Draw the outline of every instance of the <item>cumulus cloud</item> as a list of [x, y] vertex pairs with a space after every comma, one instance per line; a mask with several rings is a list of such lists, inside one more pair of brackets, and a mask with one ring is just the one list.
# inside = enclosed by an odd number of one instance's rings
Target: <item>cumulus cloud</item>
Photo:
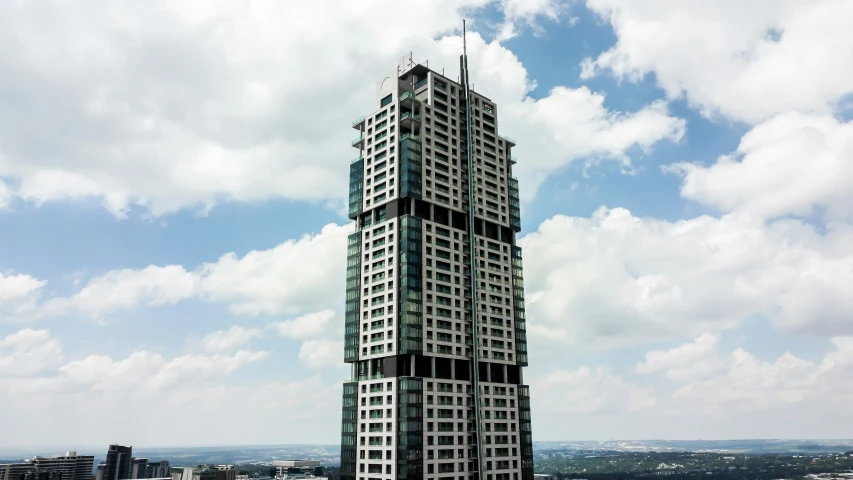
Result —
[[[139, 5], [100, 1], [82, 7], [63, 3], [6, 3], [0, 7], [0, 44], [28, 46], [0, 51], [0, 89], [16, 93], [1, 114], [0, 184], [9, 186], [0, 199], [5, 205], [12, 195], [37, 203], [83, 198], [98, 200], [119, 218], [137, 205], [158, 216], [186, 208], [206, 211], [222, 201], [252, 202], [278, 198], [340, 202], [346, 191], [346, 168], [341, 168], [341, 158], [350, 158], [349, 130], [342, 127], [371, 108], [374, 82], [393, 69], [398, 58], [410, 51], [418, 52], [436, 69], [446, 68], [453, 78], [461, 48], [458, 32], [463, 12], [475, 12], [489, 0], [443, 0], [428, 2], [381, 1], [364, 4], [323, 0], [300, 5], [270, 0], [247, 3], [238, 1], [207, 2], [158, 0]], [[474, 82], [516, 119], [505, 124], [523, 142], [537, 138], [521, 128], [525, 121], [534, 120], [559, 139], [540, 147], [518, 151], [535, 163], [542, 153], [565, 164], [583, 155], [602, 152], [601, 141], [624, 120], [622, 114], [594, 106], [601, 96], [581, 89], [567, 99], [563, 89], [554, 91], [566, 113], [593, 103], [572, 118], [571, 129], [588, 120], [597, 137], [587, 146], [584, 135], [566, 135], [565, 117], [526, 98], [533, 84], [517, 58], [497, 41], [487, 45], [477, 33], [471, 33], [469, 40]], [[502, 8], [509, 23], [528, 22], [558, 15], [558, 2], [503, 2]], [[672, 126], [662, 128], [660, 122], [678, 122], [654, 106], [655, 121], [627, 143], [647, 144], [651, 135], [662, 139], [674, 136]], [[563, 154], [550, 152], [562, 142], [577, 146]], [[603, 146], [622, 160], [625, 150], [618, 146]], [[44, 42], [44, 31], [59, 41]], [[402, 18], [418, 18], [416, 22], [398, 22]]]
[[299, 358], [300, 362], [309, 367], [314, 369], [325, 368], [346, 368], [349, 366], [343, 362], [344, 342], [339, 340], [320, 339], [303, 341], [299, 353]]
[[45, 302], [41, 310], [41, 316], [55, 316], [67, 314], [80, 314], [97, 320], [117, 312], [143, 306], [154, 307], [173, 304], [192, 298], [227, 303], [233, 312], [241, 315], [278, 314], [293, 314], [318, 308], [337, 307], [342, 297], [329, 295], [329, 285], [334, 285], [345, 267], [344, 260], [345, 240], [350, 227], [330, 224], [324, 227], [319, 233], [284, 242], [270, 249], [252, 251], [241, 257], [231, 253], [224, 255], [216, 262], [206, 263], [191, 271], [180, 265], [152, 266], [141, 269], [128, 269], [114, 270], [90, 279], [80, 290], [68, 297], [57, 297]]
[[110, 271], [103, 275], [90, 279], [82, 289], [70, 297], [59, 297], [51, 299], [44, 307], [42, 314], [48, 316], [59, 315], [72, 311], [76, 311], [84, 315], [97, 318], [141, 305], [152, 307], [173, 304], [192, 296], [197, 290], [198, 276], [185, 270], [182, 266], [172, 265], [162, 267], [153, 265], [139, 270], [123, 269]]
[[722, 363], [714, 355], [719, 347], [719, 335], [709, 334], [702, 334], [693, 341], [668, 350], [656, 350], [646, 353], [644, 361], [639, 363], [636, 368], [638, 373], [647, 374], [663, 372], [666, 377], [675, 380], [689, 380], [704, 377], [723, 368]]
[[10, 377], [27, 376], [37, 374], [57, 364], [63, 357], [60, 342], [51, 336], [48, 330], [36, 330], [27, 328], [8, 335], [4, 338], [0, 338], [0, 378], [6, 376]]
[[203, 265], [197, 272], [201, 280], [199, 292], [206, 300], [229, 303], [235, 313], [247, 315], [292, 313], [338, 305], [340, 297], [329, 294], [331, 285], [340, 284], [340, 272], [345, 271], [345, 242], [351, 227], [329, 224], [318, 233], [287, 241], [269, 250], [255, 250], [239, 258], [233, 253], [222, 256], [218, 261]]
[[504, 21], [498, 28], [497, 38], [502, 41], [508, 40], [519, 35], [521, 28], [525, 26], [533, 28], [537, 34], [542, 33], [542, 29], [538, 22], [542, 18], [552, 21], [556, 21], [568, 11], [568, 2], [561, 0], [501, 0], [504, 16]]
[[814, 227], [793, 219], [768, 223], [757, 217], [731, 214], [718, 218], [707, 216], [673, 222], [633, 216], [628, 210], [601, 208], [590, 218], [555, 216], [519, 241], [523, 247], [530, 336], [545, 349], [533, 349], [534, 360], [546, 361], [570, 345], [580, 348], [604, 348], [665, 338], [680, 338], [734, 328], [745, 318], [761, 314], [783, 329], [828, 336], [853, 334], [853, 256], [848, 247], [853, 231], [848, 225], [832, 226], [822, 236]]
[[262, 334], [262, 330], [257, 328], [247, 328], [235, 325], [226, 331], [220, 330], [206, 335], [201, 341], [203, 348], [209, 352], [227, 352], [244, 345], [254, 338], [258, 337]]
[[[299, 437], [293, 440], [305, 443], [334, 443], [329, 434], [340, 427], [340, 418], [328, 412], [340, 412], [341, 384], [316, 376], [298, 379], [285, 377], [248, 386], [229, 385], [220, 375], [203, 384], [187, 379], [166, 388], [153, 389], [146, 383], [137, 383], [134, 388], [119, 390], [54, 391], [20, 392], [13, 395], [0, 395], [0, 417], [10, 430], [20, 433], [14, 443], [6, 446], [38, 445], [40, 436], [30, 433], [34, 424], [49, 427], [55, 442], [71, 445], [98, 445], [111, 438], [120, 438], [128, 443], [149, 445], [162, 443], [163, 431], [169, 431], [170, 443], [178, 445], [197, 445], [201, 439], [210, 444], [249, 444], [266, 439], [270, 442], [283, 431], [299, 431]], [[74, 405], [74, 415], [67, 415], [67, 405]], [[108, 422], [104, 418], [117, 419]]]
[[304, 315], [295, 319], [276, 323], [271, 325], [277, 332], [280, 336], [295, 339], [305, 339], [320, 336], [328, 332], [332, 320], [336, 314], [334, 310], [323, 310], [323, 311], [311, 313]]
[[558, 369], [550, 374], [530, 376], [534, 429], [539, 438], [554, 440], [576, 439], [651, 438], [746, 438], [758, 436], [764, 438], [819, 437], [840, 438], [853, 426], [853, 394], [849, 380], [853, 372], [853, 337], [835, 337], [828, 342], [830, 346], [819, 360], [808, 360], [788, 352], [774, 358], [764, 358], [741, 347], [724, 348], [717, 335], [704, 334], [671, 349], [650, 351], [637, 366], [640, 375], [632, 378], [630, 373], [619, 374], [609, 366], [581, 367], [574, 370]]
[[531, 396], [536, 398], [537, 414], [549, 416], [567, 414], [607, 414], [642, 411], [653, 407], [658, 403], [651, 388], [639, 386], [627, 381], [607, 367], [590, 368], [585, 366], [574, 370], [559, 370], [545, 376], [533, 378], [530, 382], [531, 388]]
[[9, 187], [0, 179], [0, 212], [8, 208], [10, 204], [13, 197], [13, 193]]
[[[535, 428], [554, 416], [597, 419], [593, 431], [618, 418], [608, 432], [649, 432], [648, 426], [626, 430], [627, 418], [683, 423], [699, 411], [750, 420], [763, 411], [794, 413], [831, 405], [823, 412], [850, 413], [853, 336], [853, 229], [849, 224], [853, 185], [850, 124], [831, 116], [851, 90], [851, 37], [844, 19], [853, 15], [843, 1], [691, 2], [588, 0], [587, 5], [612, 23], [619, 41], [612, 49], [584, 63], [584, 77], [607, 71], [634, 81], [651, 72], [670, 98], [682, 97], [709, 117], [720, 116], [755, 124], [736, 150], [709, 167], [681, 162], [668, 168], [683, 176], [682, 196], [722, 210], [722, 216], [669, 221], [635, 217], [627, 210], [602, 208], [589, 218], [554, 216], [523, 238], [532, 361], [540, 366], [588, 349], [692, 338], [680, 346], [650, 351], [628, 372], [604, 365], [563, 368], [528, 378], [534, 392]], [[0, 210], [19, 198], [37, 203], [91, 197], [120, 217], [136, 205], [157, 216], [187, 208], [208, 209], [223, 201], [251, 202], [277, 198], [336, 202], [344, 195], [349, 133], [338, 128], [369, 109], [373, 83], [409, 50], [452, 77], [458, 64], [460, 11], [482, 7], [487, 0], [423, 2], [311, 2], [296, 15], [282, 2], [187, 2], [105, 3], [78, 6], [24, 2], [0, 4], [0, 45], [27, 44], [29, 49], [0, 49], [0, 90], [16, 93], [0, 116]], [[347, 227], [328, 225], [320, 232], [241, 256], [228, 253], [212, 263], [113, 270], [89, 279], [74, 294], [38, 303], [45, 282], [27, 275], [0, 275], [0, 315], [12, 318], [34, 310], [45, 318], [79, 314], [99, 321], [126, 310], [167, 306], [192, 299], [222, 304], [239, 316], [283, 316], [287, 320], [212, 332], [200, 341], [204, 352], [172, 355], [140, 349], [123, 356], [93, 354], [65, 362], [60, 343], [45, 330], [24, 329], [0, 339], [0, 417], [14, 431], [25, 429], [22, 418], [47, 418], [100, 440], [116, 433], [97, 419], [132, 410], [149, 421], [128, 440], [149, 444], [159, 427], [177, 431], [174, 441], [192, 443], [202, 431], [212, 441], [254, 441], [273, 422], [313, 432], [324, 422], [334, 430], [338, 417], [318, 413], [339, 409], [340, 385], [315, 378], [239, 387], [224, 385], [226, 376], [268, 357], [246, 346], [268, 331], [300, 342], [298, 361], [308, 369], [345, 368], [335, 311], [343, 302], [330, 286], [341, 285]], [[513, 52], [472, 32], [468, 42], [474, 86], [500, 105], [500, 132], [516, 138], [523, 195], [529, 200], [544, 177], [574, 162], [614, 161], [627, 173], [636, 168], [630, 151], [652, 152], [659, 142], [681, 142], [687, 125], [660, 100], [625, 113], [608, 108], [603, 92], [558, 86], [539, 99], [529, 97], [537, 84]], [[816, 362], [788, 353], [770, 361], [743, 349], [721, 351], [721, 332], [757, 314], [779, 328], [829, 338], [835, 347]], [[504, 38], [565, 12], [559, 1], [503, 1]], [[807, 216], [819, 212], [828, 222], [819, 229], [785, 215]], [[68, 403], [81, 406], [75, 420], [52, 414]], [[203, 426], [213, 412], [218, 419], [214, 427]], [[65, 41], [45, 41], [44, 30]], [[673, 391], [656, 388], [659, 376]]]
[[[99, 1], [82, 8], [57, 2], [47, 4], [13, 3], [0, 6], [0, 39], [4, 45], [28, 44], [27, 53], [14, 48], [3, 51], [3, 90], [16, 92], [20, 100], [4, 110], [4, 158], [0, 175], [20, 182], [15, 194], [36, 202], [84, 197], [99, 198], [115, 215], [123, 215], [131, 205], [142, 205], [156, 215], [187, 207], [208, 208], [220, 200], [252, 201], [273, 198], [311, 199], [338, 198], [345, 189], [345, 169], [332, 168], [348, 155], [348, 131], [328, 125], [346, 125], [364, 109], [363, 99], [371, 97], [375, 73], [389, 69], [403, 50], [430, 42], [433, 36], [457, 27], [460, 9], [484, 3], [450, 0], [437, 2], [381, 2], [368, 5], [323, 1], [299, 6], [277, 2], [147, 2], [142, 6]], [[420, 19], [404, 28], [389, 28], [390, 20], [407, 16]], [[59, 42], [38, 41], [46, 30]]]
[[[741, 348], [736, 348], [729, 353], [722, 352], [706, 338], [665, 351], [651, 352], [646, 356], [646, 362], [640, 365], [646, 372], [663, 371], [669, 377], [681, 381], [673, 394], [674, 403], [687, 410], [721, 414], [756, 411], [801, 405], [831, 404], [835, 412], [842, 410], [851, 411], [849, 406], [853, 396], [853, 391], [848, 384], [853, 371], [853, 337], [832, 337], [831, 342], [834, 348], [826, 352], [820, 362], [809, 361], [787, 352], [772, 361], [763, 360]], [[708, 364], [714, 365], [713, 369], [706, 368]], [[681, 375], [686, 372], [693, 372], [688, 375]]]
[[658, 84], [672, 98], [685, 96], [690, 104], [709, 116], [720, 114], [733, 119], [753, 123], [790, 111], [831, 113], [846, 95], [853, 93], [853, 85], [848, 79], [853, 77], [853, 35], [845, 20], [853, 16], [853, 6], [850, 2], [833, 0], [757, 0], [746, 3], [736, 0], [723, 0], [714, 2], [655, 0], [625, 2], [618, 0], [586, 0], [586, 6], [611, 24], [617, 37], [616, 45], [597, 57], [584, 62], [584, 78], [603, 71], [635, 81], [652, 72]]
[[19, 314], [33, 310], [36, 305], [40, 291], [47, 283], [47, 282], [25, 274], [4, 274], [0, 271], [0, 320], [5, 320]]
[[755, 127], [742, 138], [736, 152], [719, 158], [711, 167], [697, 164], [679, 163], [666, 168], [683, 175], [682, 196], [725, 211], [745, 211], [768, 217], [792, 214], [802, 216], [818, 213], [830, 221], [844, 219], [853, 219], [853, 123], [840, 121], [828, 115], [819, 116], [790, 113], [773, 118]]
[[298, 355], [299, 361], [308, 368], [339, 367], [343, 365], [343, 344], [336, 340], [341, 336], [340, 331], [332, 328], [332, 321], [336, 315], [335, 310], [325, 310], [306, 314], [290, 320], [269, 323], [263, 328], [251, 328], [240, 326], [234, 326], [228, 330], [220, 330], [206, 335], [201, 342], [202, 347], [208, 352], [228, 352], [245, 345], [250, 341], [264, 335], [265, 330], [271, 331], [283, 338], [302, 341]]
[[[131, 352], [126, 358], [116, 359], [106, 355], [93, 354], [55, 367], [56, 358], [44, 359], [32, 358], [32, 353], [17, 352], [18, 358], [13, 358], [12, 366], [19, 364], [29, 368], [26, 375], [11, 376], [3, 370], [4, 376], [0, 390], [16, 396], [34, 393], [55, 394], [93, 391], [116, 392], [137, 392], [141, 389], [151, 391], [166, 389], [182, 384], [202, 385], [210, 379], [225, 376], [249, 364], [261, 361], [268, 356], [268, 352], [240, 350], [230, 355], [215, 354], [211, 355], [187, 354], [168, 359], [161, 354], [143, 350]], [[54, 341], [53, 348], [49, 353], [59, 353], [58, 342]], [[54, 364], [54, 370], [46, 368]]]

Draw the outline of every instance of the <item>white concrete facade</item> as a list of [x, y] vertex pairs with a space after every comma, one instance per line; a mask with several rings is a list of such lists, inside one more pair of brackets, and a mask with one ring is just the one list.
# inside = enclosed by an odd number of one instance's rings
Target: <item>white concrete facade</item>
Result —
[[[342, 480], [445, 478], [495, 480], [532, 480], [532, 443], [530, 432], [528, 391], [521, 371], [527, 364], [521, 257], [514, 240], [519, 227], [517, 182], [512, 176], [512, 141], [498, 135], [498, 107], [490, 99], [469, 90], [471, 117], [466, 119], [466, 86], [405, 57], [395, 72], [377, 83], [376, 111], [353, 123], [360, 137], [352, 142], [360, 153], [351, 166], [350, 215], [356, 222], [356, 232], [351, 238], [348, 280], [347, 361], [352, 364], [352, 407], [347, 407], [346, 387], [342, 451]], [[400, 387], [402, 378], [419, 378], [419, 389], [414, 397]], [[352, 426], [347, 426], [347, 408], [354, 408]], [[470, 176], [466, 126], [470, 125]], [[410, 411], [400, 398], [414, 402]], [[416, 287], [408, 288], [414, 275]]]

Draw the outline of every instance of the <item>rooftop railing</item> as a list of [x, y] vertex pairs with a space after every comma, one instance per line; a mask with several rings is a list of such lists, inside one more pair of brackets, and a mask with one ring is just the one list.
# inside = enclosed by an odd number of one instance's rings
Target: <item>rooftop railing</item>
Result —
[[499, 138], [503, 139], [506, 143], [509, 143], [513, 145], [517, 145], [516, 144], [515, 140], [507, 136], [503, 135], [499, 135], [498, 134]]

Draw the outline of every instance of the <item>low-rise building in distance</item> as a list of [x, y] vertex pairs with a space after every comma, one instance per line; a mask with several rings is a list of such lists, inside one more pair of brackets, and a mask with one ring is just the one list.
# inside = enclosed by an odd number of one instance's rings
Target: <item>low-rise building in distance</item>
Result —
[[276, 460], [272, 462], [272, 466], [275, 470], [275, 479], [281, 479], [292, 480], [309, 478], [317, 480], [325, 479], [324, 470], [319, 461], [311, 460]]
[[91, 480], [95, 456], [79, 455], [74, 451], [70, 451], [62, 455], [51, 457], [36, 456], [22, 463], [4, 464], [0, 466], [0, 480]]
[[200, 465], [196, 467], [175, 467], [171, 468], [171, 480], [236, 480], [237, 476], [237, 472], [234, 465]]

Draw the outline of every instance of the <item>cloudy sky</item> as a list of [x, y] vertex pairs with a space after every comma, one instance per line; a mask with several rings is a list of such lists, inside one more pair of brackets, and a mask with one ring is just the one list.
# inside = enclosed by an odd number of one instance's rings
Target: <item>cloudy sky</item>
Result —
[[525, 373], [532, 392], [535, 440], [848, 437], [853, 428], [853, 42], [852, 0], [576, 0], [401, 0], [284, 2], [273, 0], [34, 1], [0, 1], [0, 425], [0, 447], [53, 444], [69, 448], [117, 441], [141, 446], [339, 442], [340, 383], [349, 373], [342, 360], [345, 236], [351, 228], [343, 213], [354, 119], [372, 110], [374, 86], [404, 54], [455, 77], [463, 16], [469, 19], [468, 43], [474, 88], [501, 104], [501, 133], [516, 139], [520, 181], [531, 365]]

